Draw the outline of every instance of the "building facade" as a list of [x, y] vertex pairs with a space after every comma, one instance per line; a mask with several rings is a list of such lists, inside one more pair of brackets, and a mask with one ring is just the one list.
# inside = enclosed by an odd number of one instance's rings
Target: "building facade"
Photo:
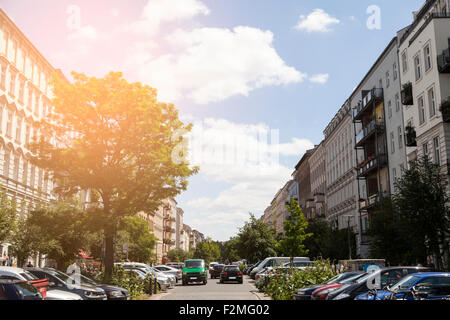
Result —
[[312, 213], [313, 215], [314, 200], [311, 193], [310, 172], [311, 174], [309, 159], [314, 151], [313, 149], [305, 151], [306, 152], [296, 166], [295, 170], [292, 174], [293, 180], [297, 182], [298, 188], [298, 201], [304, 215], [306, 219], [313, 219]]
[[323, 219], [326, 217], [327, 204], [326, 203], [326, 181], [325, 154], [324, 141], [322, 141], [314, 150], [309, 158], [310, 174], [311, 193], [314, 199], [314, 203], [312, 209], [312, 218]]

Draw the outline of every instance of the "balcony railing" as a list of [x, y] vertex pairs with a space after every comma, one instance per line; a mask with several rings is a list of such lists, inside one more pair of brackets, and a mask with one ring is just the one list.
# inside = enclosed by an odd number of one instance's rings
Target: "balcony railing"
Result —
[[384, 154], [381, 155], [377, 157], [375, 157], [369, 158], [357, 166], [357, 172], [358, 176], [363, 177], [367, 175], [375, 169], [379, 167], [384, 167], [387, 163], [387, 156]]
[[308, 199], [306, 202], [306, 208], [315, 208], [315, 203], [314, 199]]
[[440, 56], [439, 54], [437, 58], [438, 62], [438, 68], [440, 73], [450, 73], [450, 48], [444, 50]]
[[405, 129], [406, 133], [405, 135], [406, 139], [406, 146], [409, 147], [416, 147], [417, 145], [416, 136], [416, 132], [414, 128], [412, 127], [408, 127], [408, 125]]
[[377, 203], [382, 201], [382, 199], [389, 196], [387, 193], [378, 192], [374, 194], [373, 194], [366, 199], [361, 199], [360, 202], [360, 210], [362, 211], [366, 211], [376, 205]]
[[384, 128], [384, 123], [383, 119], [378, 119], [380, 120], [373, 120], [365, 127], [364, 127], [356, 137], [356, 147], [361, 142], [370, 136], [378, 130], [378, 131], [382, 131]]
[[314, 195], [314, 199], [315, 203], [324, 203], [325, 201], [325, 194], [321, 193], [318, 193]]
[[354, 111], [354, 116], [355, 120], [360, 120], [362, 114], [367, 110], [368, 110], [370, 105], [374, 102], [381, 102], [383, 99], [383, 89], [381, 88], [376, 88], [367, 91], [363, 91], [363, 96], [364, 94], [362, 101], [357, 107]]
[[175, 241], [170, 239], [163, 239], [163, 243], [169, 245], [174, 245], [175, 243]]

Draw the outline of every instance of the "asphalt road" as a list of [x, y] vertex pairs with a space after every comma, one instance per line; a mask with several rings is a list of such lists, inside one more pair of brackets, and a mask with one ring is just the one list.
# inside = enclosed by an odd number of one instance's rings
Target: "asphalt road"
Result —
[[174, 289], [169, 289], [165, 294], [164, 292], [158, 300], [259, 300], [258, 295], [251, 291], [256, 292], [257, 291], [254, 285], [254, 281], [245, 275], [243, 284], [232, 282], [221, 284], [218, 279], [212, 279], [208, 278], [208, 282], [206, 285], [200, 284], [190, 284], [186, 286], [182, 286], [180, 282], [179, 282]]

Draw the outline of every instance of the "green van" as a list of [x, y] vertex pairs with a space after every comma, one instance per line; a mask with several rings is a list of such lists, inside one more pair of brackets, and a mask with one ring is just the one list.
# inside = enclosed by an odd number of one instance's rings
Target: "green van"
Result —
[[202, 282], [205, 286], [207, 283], [207, 275], [205, 261], [202, 259], [192, 259], [184, 261], [184, 266], [182, 272], [182, 286], [186, 285], [192, 282]]

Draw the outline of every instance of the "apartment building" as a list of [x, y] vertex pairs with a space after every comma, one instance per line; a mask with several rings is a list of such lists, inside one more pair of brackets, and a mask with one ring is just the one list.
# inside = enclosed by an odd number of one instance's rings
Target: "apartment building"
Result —
[[181, 208], [177, 208], [176, 214], [175, 231], [175, 241], [176, 247], [177, 249], [181, 249], [182, 247], [184, 229], [183, 226], [184, 226], [183, 221], [184, 212]]
[[183, 230], [181, 233], [180, 248], [186, 252], [189, 252], [190, 248], [190, 234], [192, 231], [192, 230], [188, 225], [184, 224], [183, 225]]
[[311, 187], [310, 187], [314, 202], [310, 204], [312, 207], [312, 218], [324, 219], [326, 216], [326, 181], [325, 158], [325, 154], [324, 141], [322, 141], [314, 150], [308, 160], [310, 168], [310, 181]]
[[275, 229], [276, 233], [284, 233], [284, 221], [289, 220], [290, 214], [286, 206], [289, 202], [290, 199], [289, 196], [291, 188], [294, 182], [293, 180], [290, 180], [279, 190], [272, 200], [271, 204], [268, 208], [270, 211], [270, 225]]
[[448, 169], [450, 146], [449, 108], [440, 111], [441, 102], [448, 99], [450, 95], [450, 8], [449, 1], [443, 0], [428, 0], [420, 10], [414, 13], [414, 21], [399, 37], [399, 53], [402, 89], [402, 102], [404, 106], [404, 123], [406, 132], [407, 156], [408, 162], [426, 154], [436, 163], [441, 166], [443, 172], [448, 174]]
[[310, 172], [311, 174], [309, 159], [314, 151], [313, 149], [305, 151], [306, 152], [296, 166], [295, 170], [292, 174], [293, 180], [297, 182], [298, 188], [298, 201], [304, 215], [306, 219], [311, 219], [313, 218], [312, 214], [314, 205], [314, 200], [311, 193]]
[[358, 230], [358, 224], [357, 219], [358, 215], [357, 198], [357, 186], [355, 165], [356, 159], [354, 153], [354, 129], [350, 102], [348, 99], [342, 106], [324, 131], [325, 139], [323, 143], [325, 151], [326, 193], [327, 206], [326, 215], [326, 220], [333, 224], [340, 229], [345, 229], [350, 225], [356, 233]]
[[[29, 207], [34, 207], [36, 204], [49, 201], [52, 197], [53, 183], [48, 177], [47, 172], [31, 163], [33, 155], [27, 147], [27, 143], [31, 142], [33, 138], [41, 135], [40, 128], [36, 123], [46, 117], [52, 110], [51, 104], [52, 94], [49, 79], [55, 73], [62, 74], [53, 67], [5, 13], [0, 8], [0, 184], [5, 191], [9, 199], [15, 199], [19, 210], [25, 215]], [[2, 252], [8, 254], [9, 243], [1, 244]], [[42, 265], [42, 261], [35, 260], [33, 265]]]
[[359, 244], [361, 249], [360, 253], [362, 257], [367, 257], [370, 240], [366, 235], [370, 214], [373, 214], [377, 203], [382, 203], [383, 197], [389, 197], [394, 189], [394, 183], [406, 166], [406, 153], [404, 143], [404, 137], [403, 114], [400, 99], [401, 92], [398, 62], [398, 44], [397, 37], [394, 37], [350, 97], [350, 103], [353, 107], [353, 118], [355, 133], [355, 140], [357, 180], [357, 191], [359, 202], [359, 218], [360, 233]]

